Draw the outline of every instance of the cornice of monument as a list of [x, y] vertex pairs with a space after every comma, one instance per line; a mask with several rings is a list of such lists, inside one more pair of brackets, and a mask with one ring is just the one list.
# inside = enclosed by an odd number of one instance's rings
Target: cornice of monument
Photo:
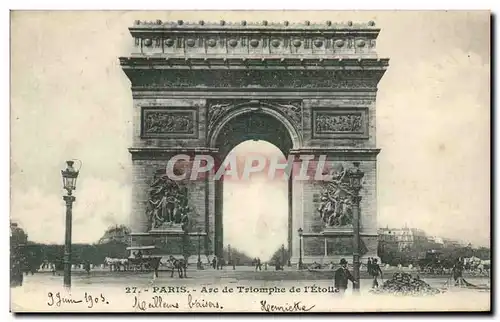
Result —
[[254, 31], [263, 32], [270, 31], [283, 32], [298, 31], [302, 32], [306, 31], [318, 32], [316, 31], [324, 32], [337, 31], [354, 33], [361, 32], [367, 32], [377, 34], [381, 31], [376, 27], [374, 21], [364, 22], [354, 22], [350, 21], [344, 22], [334, 22], [330, 21], [320, 22], [312, 22], [308, 21], [300, 22], [291, 22], [287, 21], [279, 22], [269, 22], [265, 20], [258, 22], [248, 22], [245, 20], [238, 22], [234, 22], [222, 20], [218, 22], [206, 22], [202, 20], [196, 22], [192, 22], [180, 20], [174, 21], [165, 21], [160, 20], [150, 21], [146, 21], [136, 20], [133, 27], [128, 28], [131, 32], [147, 30], [149, 31], [153, 30], [164, 31], [170, 30], [185, 31], [215, 31], [219, 32], [244, 31]]
[[218, 148], [196, 147], [170, 147], [166, 148], [150, 147], [132, 147], [128, 149], [130, 154], [132, 155], [132, 159], [136, 160], [145, 159], [149, 159], [153, 157], [163, 159], [161, 158], [168, 159], [173, 155], [178, 154], [194, 155], [201, 154], [208, 154], [210, 155], [218, 153]]
[[218, 55], [192, 56], [186, 56], [174, 55], [166, 57], [162, 55], [146, 56], [141, 54], [137, 54], [129, 57], [119, 57], [120, 63], [123, 67], [139, 68], [143, 67], [150, 68], [153, 66], [160, 69], [169, 69], [173, 68], [184, 69], [215, 69], [219, 68], [224, 70], [237, 69], [261, 68], [265, 69], [270, 68], [278, 68], [292, 70], [318, 69], [319, 70], [329, 69], [340, 70], [354, 70], [358, 69], [369, 70], [385, 70], [389, 64], [389, 59], [371, 58], [346, 58], [335, 56], [322, 56], [316, 55], [289, 57], [283, 57], [283, 55], [256, 55], [248, 57], [240, 55], [230, 55], [222, 57]]
[[191, 23], [181, 21], [173, 22], [165, 22], [159, 21], [137, 21], [129, 30], [136, 43], [131, 58], [138, 55], [191, 56], [233, 56], [250, 57], [265, 56], [298, 57], [311, 56], [327, 58], [334, 56], [341, 57], [376, 58], [376, 40], [380, 31], [372, 21], [367, 23], [333, 23], [329, 22], [321, 23], [312, 23], [308, 22], [300, 23], [269, 23], [265, 21], [258, 23], [248, 23], [244, 21], [239, 23], [233, 23], [222, 21], [218, 24], [205, 22]]
[[290, 154], [319, 154], [324, 153], [332, 155], [345, 155], [349, 154], [356, 155], [365, 155], [376, 156], [380, 153], [381, 149], [377, 148], [362, 148], [340, 147], [330, 147], [326, 148], [316, 147], [302, 147], [302, 148], [290, 150]]
[[[233, 23], [222, 21], [218, 23], [203, 22], [191, 23], [182, 21], [168, 22], [158, 21], [136, 21], [134, 26], [129, 28], [134, 41], [134, 51], [126, 57], [120, 57], [120, 64], [135, 88], [146, 85], [144, 78], [152, 77], [148, 87], [170, 87], [245, 88], [258, 86], [288, 88], [375, 88], [389, 64], [389, 60], [379, 58], [375, 50], [377, 37], [380, 29], [376, 28], [374, 22], [362, 23], [333, 23], [329, 22], [319, 23], [269, 23], [265, 21], [258, 23], [245, 22]], [[279, 82], [276, 81], [277, 74], [272, 73], [279, 73]]]

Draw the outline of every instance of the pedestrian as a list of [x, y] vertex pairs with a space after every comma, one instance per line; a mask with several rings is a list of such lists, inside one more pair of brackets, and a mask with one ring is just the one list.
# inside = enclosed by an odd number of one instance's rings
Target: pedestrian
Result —
[[153, 258], [152, 263], [154, 275], [153, 273], [153, 280], [155, 280], [158, 276], [159, 278], [159, 268], [161, 260], [161, 258]]
[[217, 261], [216, 257], [214, 255], [214, 258], [212, 260], [212, 266], [214, 270], [216, 269]]
[[463, 264], [459, 257], [455, 262], [452, 269], [452, 275], [456, 286], [461, 284], [460, 283], [463, 281]]
[[223, 264], [222, 262], [223, 258], [221, 257], [217, 257], [217, 269], [220, 270], [218, 269], [222, 270]]
[[85, 270], [88, 276], [89, 274], [90, 276], [91, 265], [90, 267], [90, 262], [88, 261], [86, 261], [84, 265]]
[[372, 288], [378, 288], [379, 285], [377, 280], [379, 273], [382, 280], [383, 278], [383, 274], [381, 269], [378, 263], [376, 262], [378, 261], [376, 258], [372, 260], [372, 262], [370, 272], [372, 274], [370, 274], [373, 278]]
[[367, 263], [367, 271], [370, 276], [371, 274], [372, 262], [372, 258], [370, 257], [369, 256]]
[[334, 285], [336, 289], [338, 289], [340, 294], [343, 295], [345, 292], [348, 286], [348, 281], [350, 280], [353, 284], [353, 286], [356, 282], [353, 277], [352, 275], [347, 268], [347, 262], [343, 257], [340, 261], [341, 268], [340, 266], [340, 268], [336, 270], [334, 278]]

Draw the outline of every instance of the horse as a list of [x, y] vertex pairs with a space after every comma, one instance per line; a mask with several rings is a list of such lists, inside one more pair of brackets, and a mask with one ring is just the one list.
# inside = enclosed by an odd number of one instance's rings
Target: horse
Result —
[[104, 259], [105, 265], [110, 267], [110, 271], [113, 271], [113, 269], [117, 271], [120, 271], [120, 267], [123, 267], [124, 272], [127, 268], [128, 264], [128, 259], [124, 259], [116, 258], [105, 257], [105, 261]]
[[109, 266], [110, 271], [116, 270], [118, 261], [119, 260], [115, 258], [105, 257], [104, 262], [105, 266]]
[[187, 276], [187, 260], [183, 258], [179, 259], [176, 259], [172, 254], [169, 258], [168, 262], [170, 263], [172, 268], [171, 273], [171, 277], [175, 276], [174, 275], [174, 270], [177, 270], [180, 279], [181, 278], [186, 278]]
[[489, 272], [491, 264], [491, 261], [489, 260], [481, 260], [477, 266], [476, 268], [479, 272], [480, 276], [481, 275], [489, 276]]

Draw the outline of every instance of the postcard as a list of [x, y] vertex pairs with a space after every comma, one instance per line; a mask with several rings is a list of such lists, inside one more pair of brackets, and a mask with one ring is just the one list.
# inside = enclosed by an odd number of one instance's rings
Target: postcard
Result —
[[11, 312], [165, 312], [257, 312], [262, 313], [491, 311], [490, 142], [490, 11], [11, 11], [11, 163], [10, 266]]

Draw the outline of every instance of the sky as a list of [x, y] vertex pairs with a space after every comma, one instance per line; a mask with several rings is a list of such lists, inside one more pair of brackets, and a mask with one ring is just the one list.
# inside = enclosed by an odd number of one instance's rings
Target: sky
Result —
[[[131, 208], [131, 160], [128, 150], [132, 143], [132, 99], [129, 81], [122, 71], [117, 58], [131, 53], [132, 40], [127, 29], [136, 20], [161, 20], [218, 21], [262, 20], [277, 21], [374, 21], [382, 29], [377, 42], [378, 57], [390, 57], [390, 66], [380, 82], [377, 99], [377, 146], [383, 150], [378, 157], [378, 223], [380, 227], [400, 227], [405, 225], [426, 230], [429, 234], [466, 240], [476, 245], [489, 245], [490, 223], [490, 24], [487, 12], [246, 12], [12, 12], [11, 25], [11, 218], [19, 222], [33, 241], [62, 243], [64, 238], [64, 205], [60, 170], [64, 169], [66, 159], [79, 159], [83, 163], [76, 193], [77, 201], [74, 207], [73, 242], [96, 242], [108, 226], [115, 224], [128, 224]], [[247, 184], [225, 189], [224, 220], [235, 221], [238, 211], [238, 201], [249, 196], [258, 200], [247, 212], [255, 214], [245, 218], [247, 224], [277, 232], [269, 241], [279, 247], [286, 239], [286, 211], [282, 221], [261, 215], [266, 203], [283, 198], [286, 208], [286, 186], [276, 188], [258, 178]], [[235, 148], [238, 154], [275, 148], [266, 143], [255, 142]], [[225, 242], [237, 246], [240, 230], [225, 228]], [[263, 238], [255, 234], [244, 238], [246, 245]]]

